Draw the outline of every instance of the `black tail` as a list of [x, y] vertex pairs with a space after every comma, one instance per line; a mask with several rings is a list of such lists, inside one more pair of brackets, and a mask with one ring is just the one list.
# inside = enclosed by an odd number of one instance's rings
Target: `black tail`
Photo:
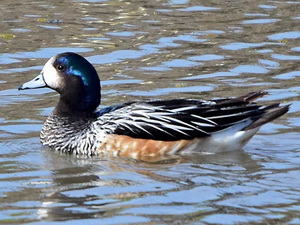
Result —
[[279, 103], [274, 104], [270, 105], [269, 105], [265, 107], [262, 109], [264, 113], [259, 117], [249, 126], [244, 129], [244, 130], [248, 130], [256, 128], [261, 126], [283, 115], [288, 112], [289, 108], [290, 105], [280, 106]]

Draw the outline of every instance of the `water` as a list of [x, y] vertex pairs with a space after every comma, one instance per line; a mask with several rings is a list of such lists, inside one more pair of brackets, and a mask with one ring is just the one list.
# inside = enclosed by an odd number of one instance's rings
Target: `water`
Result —
[[[82, 0], [46, 1], [18, 0], [14, 1], [2, 0], [0, 14], [0, 155], [0, 224], [209, 224], [300, 224], [300, 150], [299, 146], [300, 104], [299, 67], [300, 53], [300, 1], [218, 1], [166, 0], [160, 1]], [[48, 58], [63, 51], [73, 51], [83, 55], [94, 64], [101, 77], [103, 93], [102, 106], [138, 99], [209, 98], [240, 95], [250, 91], [267, 90], [270, 94], [261, 100], [265, 103], [279, 102], [292, 103], [290, 113], [263, 127], [242, 151], [209, 155], [193, 155], [162, 159], [156, 163], [137, 162], [129, 159], [113, 158], [88, 158], [64, 155], [45, 149], [40, 145], [38, 135], [46, 116], [50, 113], [57, 100], [57, 94], [50, 90], [42, 89], [18, 92], [16, 87], [37, 75]]]

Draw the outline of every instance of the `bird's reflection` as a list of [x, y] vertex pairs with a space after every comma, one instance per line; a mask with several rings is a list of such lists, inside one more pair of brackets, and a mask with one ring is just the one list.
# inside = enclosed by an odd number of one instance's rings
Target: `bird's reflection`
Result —
[[[169, 176], [167, 172], [183, 165], [187, 168], [194, 168], [188, 173], [194, 173], [195, 176], [209, 176], [203, 170], [207, 165], [211, 165], [211, 170], [215, 170], [213, 166], [227, 168], [231, 166], [235, 166], [243, 169], [245, 173], [253, 173], [260, 170], [260, 166], [244, 151], [239, 151], [215, 154], [198, 154], [173, 156], [141, 161], [135, 161], [131, 159], [121, 158], [95, 158], [79, 157], [67, 155], [56, 152], [45, 150], [44, 153], [46, 163], [44, 165], [45, 169], [51, 171], [51, 179], [52, 185], [42, 190], [45, 197], [38, 212], [38, 217], [52, 221], [61, 221], [82, 218], [100, 218], [117, 214], [121, 210], [117, 205], [121, 203], [126, 205], [127, 200], [135, 198], [142, 198], [147, 192], [147, 195], [159, 195], [172, 192], [183, 180], [186, 186], [190, 183], [186, 178], [186, 171], [178, 171], [179, 176]], [[148, 187], [150, 183], [156, 186], [172, 185], [168, 188], [162, 190]], [[114, 189], [118, 193], [112, 193]], [[213, 177], [215, 174], [208, 174]]]

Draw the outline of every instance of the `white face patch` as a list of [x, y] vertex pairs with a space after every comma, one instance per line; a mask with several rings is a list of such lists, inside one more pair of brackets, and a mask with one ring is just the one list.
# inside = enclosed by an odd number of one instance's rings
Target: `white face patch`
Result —
[[54, 89], [58, 89], [61, 85], [62, 81], [62, 79], [59, 75], [56, 69], [56, 68], [53, 67], [53, 62], [55, 61], [55, 57], [51, 57], [44, 66], [42, 72], [45, 83], [50, 87]]

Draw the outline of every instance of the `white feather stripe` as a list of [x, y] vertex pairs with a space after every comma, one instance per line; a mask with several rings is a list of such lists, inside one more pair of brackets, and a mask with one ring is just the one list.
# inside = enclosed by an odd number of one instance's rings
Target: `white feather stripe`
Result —
[[[141, 130], [142, 130], [147, 133], [151, 135], [152, 136], [154, 135], [150, 134], [152, 133], [148, 131], [144, 128], [138, 123], [130, 123], [131, 126], [132, 125], [136, 127]], [[128, 125], [129, 125], [129, 123], [127, 123]], [[124, 124], [123, 122], [122, 125]]]
[[250, 112], [248, 111], [244, 111], [246, 112], [242, 112], [231, 114], [229, 114], [217, 116], [206, 117], [209, 119], [213, 119], [226, 118], [235, 116], [239, 116], [244, 115]]
[[[169, 123], [158, 123], [158, 121], [154, 121], [158, 124], [160, 124], [160, 127], [159, 127], [151, 122], [153, 121], [151, 120], [150, 120], [146, 123], [141, 122], [129, 123], [131, 124], [127, 123], [129, 125], [133, 125], [137, 123], [142, 126], [149, 126], [163, 132], [168, 134], [174, 137], [175, 136], [171, 134], [164, 129], [170, 129], [182, 134], [184, 134], [186, 136], [190, 136], [183, 130], [189, 131], [193, 130], [193, 129], [181, 126], [174, 125]], [[207, 133], [205, 132], [201, 130], [201, 132]], [[161, 127], [165, 127], [163, 128], [159, 128]]]
[[150, 113], [146, 111], [142, 110], [144, 111], [133, 111], [135, 112], [131, 114], [130, 117], [134, 118], [137, 117], [145, 117], [150, 119]]
[[157, 117], [152, 117], [152, 119], [154, 119], [158, 121], [163, 121], [167, 123], [170, 123], [171, 121], [171, 117], [169, 116], [159, 116]]
[[163, 124], [163, 122], [155, 119], [151, 119], [150, 117], [150, 119], [141, 117], [137, 118], [131, 118], [131, 120], [118, 120], [118, 124], [120, 122], [125, 122], [129, 124], [138, 123], [145, 122], [145, 125], [148, 125], [148, 123], [151, 124]]
[[[174, 137], [174, 135], [170, 133], [165, 130], [158, 127], [152, 124], [147, 124], [147, 126], [149, 126], [158, 130], [171, 136]], [[182, 132], [180, 133], [182, 133], [188, 136], [186, 133]]]
[[201, 116], [199, 116], [195, 114], [192, 114], [190, 115], [196, 118], [198, 118], [202, 120], [206, 121], [210, 124], [217, 126], [219, 125], [215, 122], [211, 120], [210, 121], [210, 117], [205, 118]]
[[[153, 124], [153, 121], [151, 120], [149, 121], [152, 121], [152, 123], [144, 123], [146, 121], [141, 122], [133, 121], [122, 119], [121, 119], [117, 121], [117, 122], [119, 126], [123, 126], [127, 128], [133, 132], [133, 133], [137, 133], [133, 128], [133, 126], [138, 127], [144, 126], [146, 127], [148, 126], [167, 134], [173, 137], [175, 136], [165, 130], [160, 128], [157, 126]], [[145, 128], [142, 129], [148, 133], [148, 134], [152, 135], [151, 132], [145, 130]], [[157, 121], [154, 121], [158, 124], [162, 124]], [[142, 118], [145, 120], [146, 120], [146, 118]], [[186, 133], [183, 134], [187, 135]]]
[[133, 126], [129, 126], [132, 124], [129, 125], [127, 120], [122, 121], [124, 122], [121, 121], [120, 125], [124, 126], [125, 127], [131, 131], [131, 132], [136, 133], [136, 131], [133, 131], [135, 130], [131, 127]]
[[134, 113], [138, 114], [144, 117], [149, 117], [150, 115], [154, 117], [167, 116], [177, 115], [176, 114], [176, 113], [169, 111], [165, 111], [161, 112], [163, 111], [154, 112], [144, 111], [138, 112], [134, 111]]
[[184, 111], [199, 108], [196, 106], [185, 106], [187, 107], [175, 108], [170, 110], [170, 111], [174, 112], [178, 113], [176, 112], [180, 112]]
[[215, 125], [203, 123], [194, 121], [191, 121], [191, 123], [198, 125], [196, 126], [205, 127], [217, 127]]
[[[176, 122], [181, 124], [194, 130], [196, 130], [200, 131], [204, 133], [206, 133], [206, 132], [196, 126], [193, 126], [193, 125], [182, 121], [175, 118], [169, 117], [168, 116], [169, 122]], [[196, 125], [204, 127], [215, 127], [215, 125], [203, 123], [194, 121], [190, 121], [190, 123], [196, 124]]]
[[[157, 124], [161, 127], [165, 127], [176, 131], [180, 132], [180, 130], [190, 130], [196, 129], [196, 127], [190, 126], [181, 126], [163, 122], [151, 119], [144, 118], [140, 118], [140, 121], [126, 121], [127, 124], [131, 124], [134, 125], [135, 123], [139, 123], [140, 125], [149, 126], [151, 124], [152, 126], [156, 126], [154, 125]], [[145, 122], [145, 124], [141, 124], [144, 122]]]
[[137, 114], [141, 117], [136, 117], [136, 115], [134, 114], [129, 117], [133, 120], [140, 120], [144, 118], [148, 118], [146, 119], [161, 121], [170, 122], [170, 116], [172, 116], [168, 113], [160, 114], [149, 113], [146, 112], [145, 116], [144, 114]]
[[162, 125], [167, 128], [177, 131], [192, 131], [193, 129], [189, 127], [186, 127], [172, 124], [168, 123], [164, 124], [164, 122]]
[[162, 107], [158, 107], [150, 105], [142, 104], [138, 104], [140, 105], [134, 106], [136, 107], [132, 109], [135, 111], [136, 110], [144, 110], [150, 112], [154, 112], [156, 110], [164, 110], [162, 111], [166, 110], [161, 108]]

